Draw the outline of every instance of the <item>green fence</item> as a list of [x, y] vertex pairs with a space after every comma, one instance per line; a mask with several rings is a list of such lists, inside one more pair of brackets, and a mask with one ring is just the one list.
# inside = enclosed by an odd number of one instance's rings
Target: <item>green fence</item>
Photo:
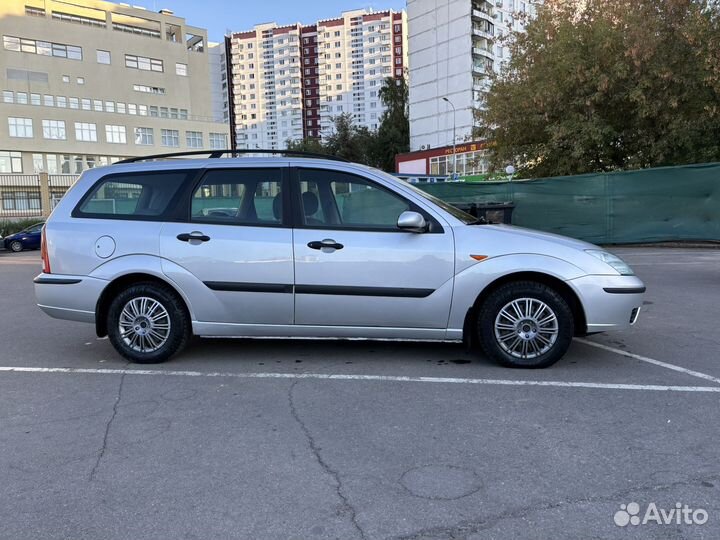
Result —
[[648, 169], [636, 171], [504, 182], [418, 184], [422, 189], [449, 202], [496, 202], [513, 201], [516, 206], [513, 216], [513, 224], [570, 236], [595, 243], [614, 244], [682, 240], [720, 240], [720, 163]]

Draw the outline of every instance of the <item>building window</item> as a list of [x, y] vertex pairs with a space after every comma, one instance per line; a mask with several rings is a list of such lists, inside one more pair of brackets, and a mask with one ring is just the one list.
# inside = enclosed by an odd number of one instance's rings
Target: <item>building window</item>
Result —
[[70, 77], [67, 75], [63, 75], [62, 78], [62, 82], [65, 83], [70, 83]]
[[163, 72], [163, 60], [146, 57], [125, 54], [125, 66], [129, 68], [150, 71]]
[[43, 172], [45, 169], [44, 158], [43, 154], [36, 154], [32, 154], [33, 167], [33, 171], [36, 173]]
[[0, 173], [22, 173], [22, 161], [20, 152], [0, 151]]
[[103, 110], [103, 102], [100, 100], [93, 100], [93, 105], [94, 111], [98, 112], [102, 112]]
[[96, 53], [97, 63], [102, 64], [111, 64], [111, 54], [109, 51], [101, 50], [97, 50]]
[[24, 104], [24, 105], [28, 104], [28, 94], [25, 92], [17, 92], [16, 95], [16, 103], [19, 104]]
[[71, 59], [76, 60], [82, 60], [82, 48], [77, 46], [61, 44], [9, 36], [3, 36], [3, 45], [6, 50], [17, 52], [22, 52], [47, 56], [51, 56]]
[[154, 137], [153, 128], [139, 127], [134, 128], [135, 138], [135, 145], [154, 145]]
[[186, 131], [186, 143], [188, 148], [203, 148], [202, 132], [194, 131]]
[[91, 104], [92, 104], [91, 100], [86, 98], [82, 98], [81, 101], [81, 106], [82, 110], [91, 110]]
[[179, 131], [170, 129], [161, 129], [162, 146], [171, 147], [179, 147]]
[[144, 85], [138, 85], [133, 85], [133, 90], [140, 92], [146, 93], [150, 93], [154, 94], [163, 95], [165, 94], [165, 88], [148, 86]]
[[44, 95], [43, 98], [43, 102], [44, 106], [51, 107], [55, 106], [54, 105], [54, 96], [50, 95]]
[[106, 136], [106, 140], [108, 143], [121, 144], [126, 144], [127, 141], [126, 136], [126, 127], [119, 125], [105, 125]]
[[85, 83], [85, 78], [83, 77], [77, 77], [76, 81], [78, 85], [84, 85]]
[[9, 133], [9, 137], [26, 138], [33, 138], [33, 132], [32, 119], [24, 118], [8, 117]]
[[5, 191], [2, 195], [2, 206], [4, 210], [40, 210], [40, 195], [39, 191]]
[[67, 101], [66, 97], [62, 96], [57, 96], [56, 99], [56, 106], [60, 108], [66, 108], [67, 106]]
[[14, 95], [13, 91], [9, 91], [5, 90], [7, 91], [3, 91], [3, 102], [6, 103], [10, 103], [10, 104], [14, 103]]
[[77, 141], [96, 142], [97, 140], [97, 133], [96, 124], [93, 123], [75, 122], [75, 136]]
[[41, 105], [41, 95], [36, 93], [31, 93], [30, 96], [32, 105], [39, 106]]
[[187, 68], [187, 64], [181, 63], [177, 63], [175, 64], [176, 70], [176, 74], [182, 76], [186, 76], [188, 75]]
[[74, 109], [78, 109], [79, 107], [79, 98], [75, 97], [70, 97], [69, 100], [69, 108]]
[[66, 135], [65, 122], [57, 120], [42, 120], [43, 138], [47, 139], [58, 140], [66, 140]]

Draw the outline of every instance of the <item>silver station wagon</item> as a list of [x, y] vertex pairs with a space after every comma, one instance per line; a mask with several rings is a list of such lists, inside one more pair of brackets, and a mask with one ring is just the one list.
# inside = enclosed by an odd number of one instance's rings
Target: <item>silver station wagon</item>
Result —
[[97, 336], [107, 336], [121, 356], [138, 363], [162, 362], [181, 350], [192, 335], [215, 337], [301, 337], [464, 341], [505, 366], [537, 368], [550, 366], [564, 355], [573, 336], [626, 328], [636, 322], [643, 301], [644, 284], [620, 258], [586, 242], [511, 226], [487, 224], [418, 189], [379, 170], [341, 160], [281, 151], [211, 151], [198, 160], [196, 152], [135, 158], [85, 172], [58, 204], [44, 227], [42, 246], [43, 272], [34, 279], [38, 305], [52, 317], [95, 324]]

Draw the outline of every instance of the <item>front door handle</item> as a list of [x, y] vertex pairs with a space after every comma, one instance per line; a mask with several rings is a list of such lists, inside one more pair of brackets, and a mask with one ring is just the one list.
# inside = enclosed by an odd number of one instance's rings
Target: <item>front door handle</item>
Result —
[[308, 247], [312, 249], [321, 250], [327, 249], [330, 250], [338, 250], [343, 248], [345, 245], [338, 243], [331, 239], [325, 239], [321, 241], [312, 241], [307, 244]]
[[193, 241], [206, 242], [210, 240], [210, 237], [201, 233], [197, 232], [190, 233], [182, 233], [177, 235], [177, 239], [181, 241], [188, 242]]

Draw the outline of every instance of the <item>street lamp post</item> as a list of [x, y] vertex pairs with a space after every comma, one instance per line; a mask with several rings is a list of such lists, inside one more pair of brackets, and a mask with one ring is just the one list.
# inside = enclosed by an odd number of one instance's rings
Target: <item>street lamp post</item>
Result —
[[456, 164], [456, 111], [455, 107], [451, 101], [446, 97], [442, 97], [442, 100], [448, 103], [452, 107], [453, 113], [453, 139], [452, 143], [453, 153], [453, 179], [454, 181], [457, 173]]

